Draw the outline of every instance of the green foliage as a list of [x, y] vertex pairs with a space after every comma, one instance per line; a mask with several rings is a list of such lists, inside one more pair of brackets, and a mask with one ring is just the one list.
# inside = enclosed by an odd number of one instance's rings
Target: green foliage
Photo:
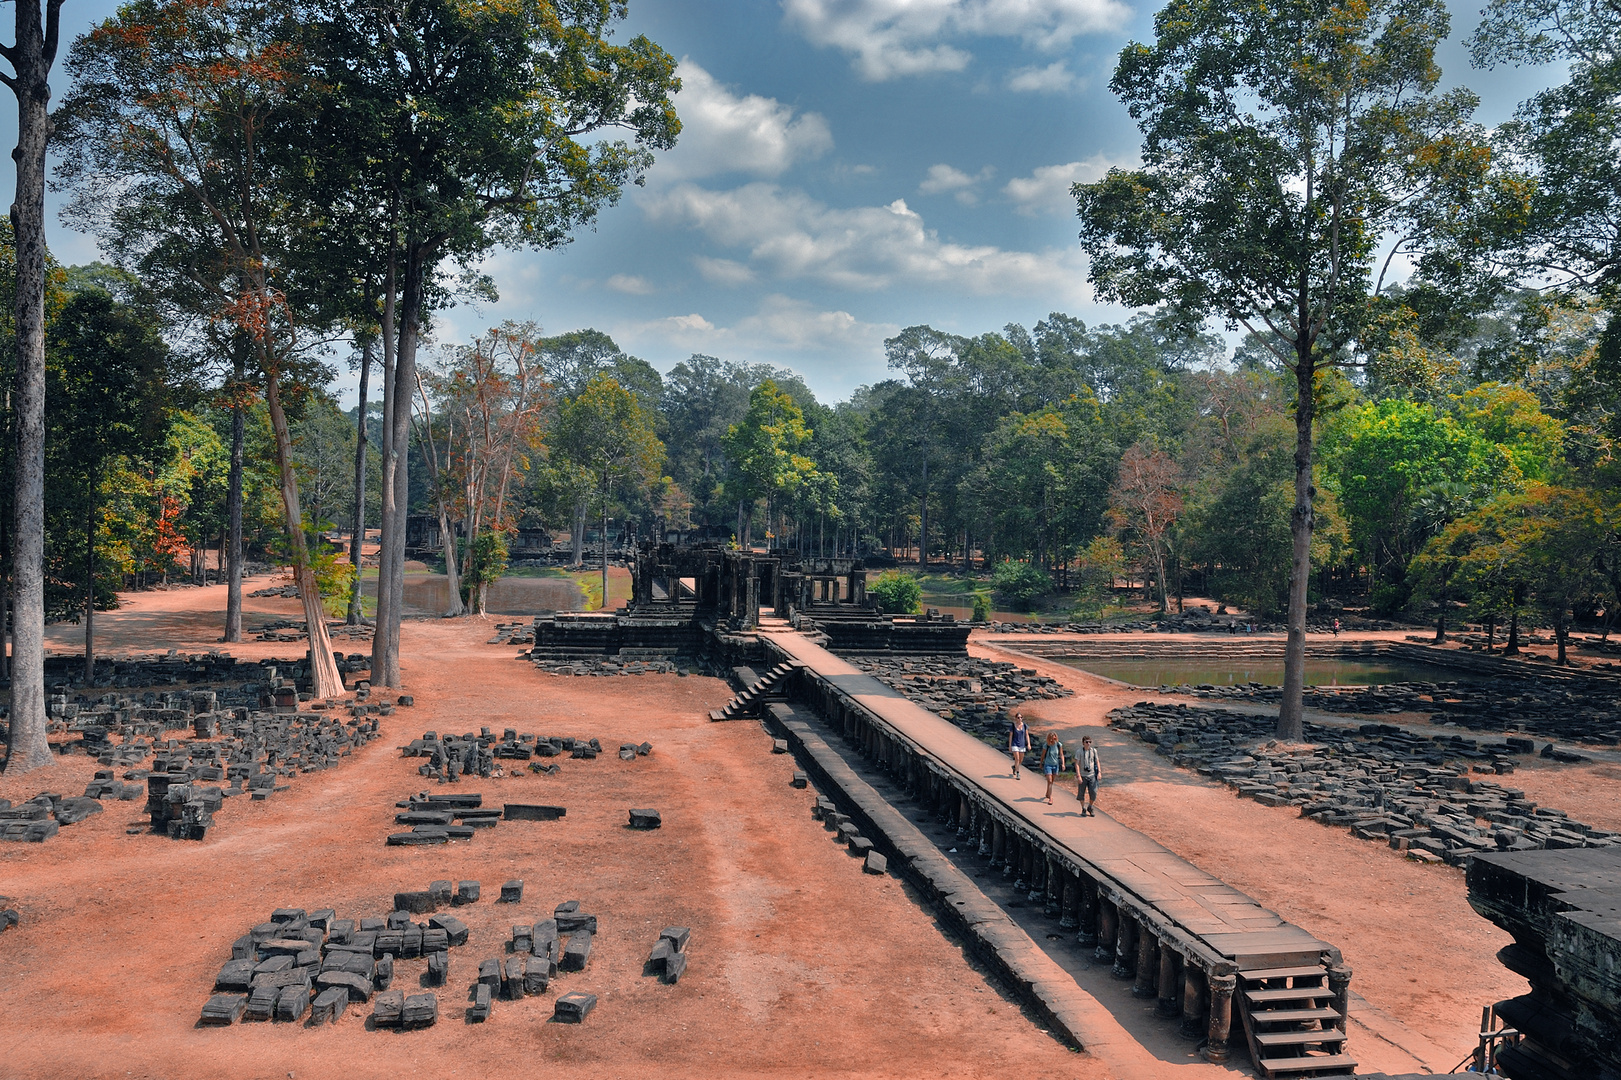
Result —
[[501, 578], [506, 571], [509, 557], [507, 538], [504, 532], [491, 530], [480, 533], [473, 541], [466, 571], [461, 580], [462, 587], [471, 595], [473, 590], [493, 583]]
[[881, 573], [867, 584], [867, 594], [876, 604], [879, 611], [888, 614], [914, 614], [921, 610], [921, 587], [915, 575], [890, 569]]
[[1012, 607], [1022, 610], [1032, 609], [1037, 600], [1051, 591], [1053, 582], [1047, 572], [1030, 562], [1005, 559], [995, 567], [992, 576], [992, 584], [997, 593], [1001, 594]]
[[982, 623], [989, 620], [991, 609], [990, 595], [976, 591], [973, 595], [971, 622]]
[[327, 616], [335, 618], [344, 616], [354, 587], [356, 568], [348, 561], [346, 552], [323, 543], [312, 546], [310, 557], [312, 570], [321, 596], [322, 609]]

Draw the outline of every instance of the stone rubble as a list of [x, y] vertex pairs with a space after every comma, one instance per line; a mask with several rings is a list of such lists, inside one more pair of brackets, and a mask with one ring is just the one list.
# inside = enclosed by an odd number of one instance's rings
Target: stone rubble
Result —
[[1347, 827], [1356, 838], [1381, 842], [1416, 859], [1462, 867], [1470, 855], [1490, 851], [1616, 846], [1621, 835], [1576, 821], [1565, 812], [1527, 800], [1521, 790], [1470, 774], [1510, 775], [1517, 757], [1535, 752], [1535, 743], [1521, 738], [1485, 743], [1455, 735], [1425, 738], [1391, 725], [1369, 723], [1354, 730], [1305, 724], [1306, 746], [1281, 746], [1269, 737], [1276, 723], [1272, 718], [1198, 707], [1142, 702], [1109, 713], [1109, 724], [1134, 733], [1173, 762], [1220, 781], [1263, 805], [1297, 807], [1299, 814], [1326, 825]]

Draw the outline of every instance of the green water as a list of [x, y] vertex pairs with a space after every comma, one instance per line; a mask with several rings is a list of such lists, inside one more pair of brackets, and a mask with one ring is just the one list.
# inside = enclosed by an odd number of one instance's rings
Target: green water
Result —
[[[1168, 661], [1060, 659], [1061, 663], [1118, 681], [1146, 687], [1211, 684], [1220, 686], [1256, 683], [1281, 686], [1283, 676], [1282, 661], [1252, 660], [1226, 665], [1205, 659], [1190, 661]], [[1404, 682], [1434, 682], [1471, 681], [1470, 673], [1431, 665], [1377, 661], [1331, 660], [1307, 660], [1306, 685], [1349, 686]]]

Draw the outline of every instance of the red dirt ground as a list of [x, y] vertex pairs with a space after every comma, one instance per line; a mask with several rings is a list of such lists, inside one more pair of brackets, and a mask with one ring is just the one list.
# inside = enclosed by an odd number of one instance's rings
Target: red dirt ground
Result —
[[[705, 714], [731, 696], [721, 681], [699, 677], [551, 678], [483, 643], [493, 623], [468, 619], [408, 621], [403, 634], [404, 678], [418, 705], [382, 719], [384, 737], [335, 770], [301, 776], [265, 803], [228, 800], [209, 839], [196, 844], [125, 832], [143, 804], [118, 802], [42, 845], [7, 844], [0, 851], [0, 893], [13, 897], [24, 922], [0, 937], [0, 1077], [315, 1077], [492, 1076], [644, 1077], [650, 1075], [1102, 1078], [1105, 1065], [1048, 1037], [942, 933], [896, 878], [867, 876], [810, 816], [811, 796], [788, 785], [793, 766], [755, 723], [711, 724]], [[435, 1028], [402, 1034], [366, 1030], [370, 1006], [352, 1006], [335, 1025], [253, 1024], [201, 1029], [195, 1021], [234, 939], [279, 906], [335, 907], [341, 916], [386, 915], [395, 890], [422, 889], [431, 879], [480, 879], [485, 900], [457, 911], [473, 928], [469, 945], [454, 950]], [[569, 807], [560, 823], [505, 823], [469, 842], [434, 848], [386, 848], [396, 800], [424, 785], [397, 747], [428, 729], [464, 731], [482, 727], [598, 737], [611, 752], [593, 763], [561, 759], [562, 775], [476, 780], [458, 789], [483, 791], [486, 803], [542, 801]], [[498, 1004], [487, 1025], [465, 1024], [463, 996], [481, 959], [498, 955], [513, 923], [537, 920], [566, 898], [599, 915], [602, 927], [588, 970], [559, 977], [548, 996]], [[106, 651], [205, 650], [217, 645], [222, 591], [218, 587], [136, 595], [124, 610], [99, 620], [98, 637]], [[642, 976], [642, 961], [663, 925], [692, 926], [691, 964], [678, 986]], [[47, 771], [0, 779], [0, 797], [81, 791], [95, 763], [69, 756]], [[548, 1023], [555, 992], [577, 989], [599, 994], [598, 1010], [580, 1027]], [[654, 833], [627, 829], [627, 807], [658, 807], [666, 825]], [[248, 600], [249, 612], [265, 618], [295, 614], [296, 600]], [[293, 656], [297, 646], [245, 644], [230, 650], [242, 657]], [[510, 877], [527, 881], [524, 903], [500, 906], [491, 901]], [[394, 986], [413, 991], [426, 962], [400, 961]], [[610, 749], [648, 739], [653, 755], [622, 763]], [[64, 651], [75, 646], [79, 628], [61, 626], [50, 635]]]

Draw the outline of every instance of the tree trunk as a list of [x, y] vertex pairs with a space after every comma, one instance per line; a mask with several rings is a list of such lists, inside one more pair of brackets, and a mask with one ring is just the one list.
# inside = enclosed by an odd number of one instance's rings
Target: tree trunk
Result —
[[93, 465], [90, 470], [87, 492], [85, 587], [85, 629], [84, 686], [95, 686], [94, 649], [95, 574], [95, 541], [96, 471]]
[[1502, 656], [1516, 656], [1520, 654], [1518, 609], [1511, 610], [1508, 634], [1504, 650]]
[[1495, 619], [1487, 619], [1485, 622], [1487, 634], [1486, 652], [1491, 653], [1493, 650], [1493, 638], [1495, 626]]
[[378, 560], [377, 605], [372, 651], [372, 671], [379, 674], [384, 668], [383, 658], [388, 651], [388, 631], [394, 622], [397, 603], [390, 556], [396, 528], [394, 475], [397, 463], [394, 447], [393, 419], [400, 395], [411, 391], [402, 387], [397, 378], [398, 333], [395, 315], [397, 293], [396, 280], [396, 255], [391, 248], [386, 275], [380, 333], [383, 355], [384, 390], [381, 423], [380, 539]]
[[447, 511], [442, 501], [439, 501], [439, 519], [449, 593], [449, 602], [445, 615], [460, 616], [466, 613], [460, 591], [461, 585], [456, 546], [456, 537], [452, 530]]
[[1568, 627], [1562, 616], [1556, 622], [1555, 627], [1556, 647], [1557, 651], [1556, 664], [1561, 665], [1567, 665], [1567, 651]]
[[279, 379], [276, 372], [266, 372], [266, 396], [275, 439], [277, 460], [285, 519], [293, 562], [294, 577], [299, 589], [307, 623], [312, 696], [317, 700], [339, 697], [344, 691], [343, 681], [337, 668], [325, 622], [325, 615], [303, 532], [297, 480], [292, 463], [290, 434], [279, 396]]
[[245, 379], [245, 358], [238, 342], [234, 364], [234, 395], [238, 400], [232, 411], [232, 435], [227, 498], [228, 534], [227, 603], [224, 640], [229, 643], [242, 641], [243, 517], [243, 462], [245, 439], [245, 408], [240, 399]]
[[1295, 500], [1291, 518], [1292, 554], [1289, 583], [1286, 644], [1284, 660], [1284, 677], [1276, 737], [1282, 740], [1294, 742], [1303, 739], [1303, 705], [1307, 594], [1310, 572], [1310, 550], [1313, 527], [1312, 432], [1314, 362], [1310, 343], [1302, 333], [1295, 366], [1297, 388], [1295, 468]]
[[573, 561], [575, 565], [583, 567], [584, 547], [584, 533], [587, 508], [583, 503], [576, 506], [572, 531]]
[[16, 77], [11, 82], [19, 107], [15, 197], [11, 212], [16, 254], [16, 390], [14, 403], [17, 438], [14, 517], [14, 633], [7, 771], [20, 774], [51, 764], [44, 682], [44, 492], [45, 411], [44, 301], [46, 261], [44, 226], [45, 159], [50, 126], [48, 77], [55, 50], [60, 0], [48, 0], [48, 12], [43, 20], [40, 0], [17, 0], [15, 42], [10, 56]]
[[920, 527], [918, 557], [920, 572], [926, 570], [928, 526], [928, 504], [929, 500], [928, 471], [928, 454], [926, 448], [922, 457], [922, 492], [920, 504]]
[[372, 679], [375, 686], [400, 687], [400, 630], [405, 552], [405, 532], [409, 498], [408, 449], [412, 405], [410, 388], [415, 385], [415, 358], [419, 334], [423, 287], [421, 251], [408, 255], [400, 305], [398, 341], [394, 366], [392, 414], [387, 421], [393, 426], [388, 451], [392, 468], [385, 473], [384, 487], [392, 491], [392, 507], [384, 510], [384, 520], [388, 528], [380, 561], [379, 576], [387, 575], [393, 601], [386, 624], [380, 616], [374, 638]]
[[353, 514], [352, 521], [351, 560], [355, 573], [347, 614], [347, 624], [360, 625], [365, 623], [361, 602], [362, 592], [361, 569], [365, 527], [365, 487], [366, 471], [368, 387], [374, 342], [369, 336], [363, 343], [360, 375]]

